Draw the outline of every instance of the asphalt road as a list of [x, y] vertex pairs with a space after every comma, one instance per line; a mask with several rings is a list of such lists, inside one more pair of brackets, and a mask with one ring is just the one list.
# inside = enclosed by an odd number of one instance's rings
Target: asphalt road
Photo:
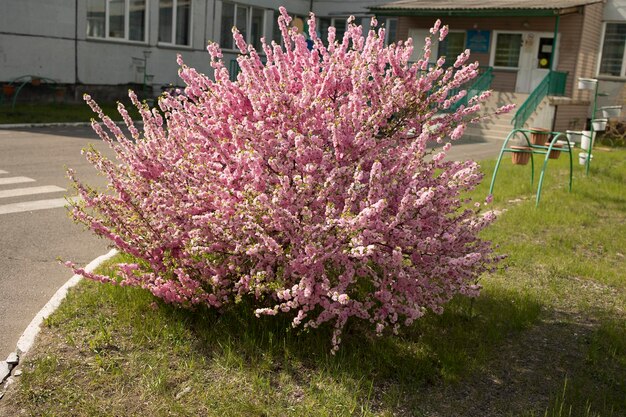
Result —
[[79, 150], [91, 143], [109, 155], [111, 150], [97, 138], [90, 128], [53, 128], [36, 128], [19, 131], [0, 129], [0, 360], [4, 360], [16, 347], [17, 340], [35, 315], [45, 304], [62, 284], [72, 276], [72, 272], [58, 263], [57, 257], [84, 265], [107, 251], [107, 242], [84, 231], [84, 227], [73, 223], [64, 207], [63, 196], [72, 194], [65, 174], [65, 167], [72, 167], [85, 182], [95, 185], [104, 185], [104, 181], [81, 155]]
[[[62, 198], [72, 192], [67, 190], [70, 184], [65, 176], [65, 166], [76, 170], [79, 177], [89, 184], [104, 186], [104, 181], [80, 154], [81, 149], [91, 144], [108, 155], [112, 154], [109, 148], [87, 127], [56, 127], [16, 130], [0, 130], [0, 360], [4, 360], [10, 352], [14, 351], [19, 337], [35, 315], [58, 289], [72, 276], [71, 271], [57, 263], [57, 257], [84, 265], [108, 250], [107, 242], [92, 235], [81, 226], [74, 224], [67, 214]], [[502, 143], [478, 140], [462, 140], [449, 151], [449, 159], [481, 159], [496, 156]]]

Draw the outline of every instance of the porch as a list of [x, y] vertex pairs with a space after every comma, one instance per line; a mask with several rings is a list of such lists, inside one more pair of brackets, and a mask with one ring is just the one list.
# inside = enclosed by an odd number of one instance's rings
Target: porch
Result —
[[[478, 61], [482, 68], [491, 68], [491, 81], [489, 87], [497, 93], [485, 107], [494, 107], [501, 102], [516, 103], [518, 112], [493, 121], [496, 125], [481, 127], [476, 134], [502, 135], [503, 131], [514, 127], [533, 126], [557, 129], [583, 128], [587, 118], [590, 99], [588, 91], [578, 90], [576, 81], [580, 77], [592, 77], [596, 70], [603, 4], [601, 0], [559, 0], [547, 2], [538, 0], [497, 0], [485, 1], [471, 0], [460, 2], [452, 0], [402, 0], [371, 8], [377, 16], [394, 16], [398, 17], [397, 40], [412, 37], [416, 46], [412, 60], [417, 61], [429, 29], [438, 17], [450, 28], [448, 37], [442, 42], [434, 42], [432, 60], [442, 55], [454, 60], [466, 47], [472, 51], [471, 61]], [[579, 121], [580, 126], [572, 126], [574, 120]]]

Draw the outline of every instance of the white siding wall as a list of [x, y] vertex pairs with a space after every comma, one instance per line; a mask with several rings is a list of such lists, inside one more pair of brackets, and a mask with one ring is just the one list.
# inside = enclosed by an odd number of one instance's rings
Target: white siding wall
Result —
[[[152, 83], [157, 93], [162, 85], [181, 84], [177, 74], [176, 54], [180, 53], [187, 64], [205, 73], [210, 73], [209, 60], [206, 45], [208, 40], [219, 41], [222, 0], [194, 0], [192, 12], [192, 46], [187, 48], [158, 45], [158, 0], [148, 0], [148, 38], [147, 43], [92, 39], [86, 37], [86, 0], [0, 0], [0, 82], [10, 81], [20, 76], [31, 75], [51, 78], [61, 83], [72, 84], [76, 82], [89, 85], [116, 85], [143, 82], [143, 72], [132, 57], [143, 58], [143, 51], [150, 50], [147, 73], [154, 76]], [[333, 16], [342, 17], [353, 14], [361, 17], [364, 24], [368, 22], [366, 7], [380, 2], [348, 0], [341, 1], [316, 0], [312, 9], [319, 16]], [[271, 10], [276, 10], [283, 4], [292, 15], [308, 16], [310, 0], [235, 0], [236, 3], [267, 9], [265, 33], [269, 39], [275, 22]], [[224, 58], [227, 66], [237, 53], [226, 52]]]

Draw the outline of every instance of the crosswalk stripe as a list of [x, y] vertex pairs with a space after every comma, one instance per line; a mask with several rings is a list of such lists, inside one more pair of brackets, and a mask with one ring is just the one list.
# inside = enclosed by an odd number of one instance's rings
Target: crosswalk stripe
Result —
[[[5, 214], [15, 213], [27, 211], [31, 211], [63, 207], [68, 204], [65, 198], [57, 198], [55, 199], [40, 200], [34, 201], [24, 202], [0, 205], [0, 215]], [[76, 201], [81, 197], [72, 197], [71, 200]]]
[[2, 170], [0, 170], [0, 175], [2, 174], [6, 174], [9, 172]]
[[35, 180], [31, 178], [27, 177], [19, 176], [18, 177], [14, 177], [0, 178], [0, 185], [14, 184], [21, 183], [30, 182], [34, 182]]
[[57, 186], [42, 186], [34, 187], [20, 188], [5, 190], [0, 190], [0, 198], [6, 198], [13, 197], [30, 195], [47, 193], [58, 192], [63, 192], [67, 190]]

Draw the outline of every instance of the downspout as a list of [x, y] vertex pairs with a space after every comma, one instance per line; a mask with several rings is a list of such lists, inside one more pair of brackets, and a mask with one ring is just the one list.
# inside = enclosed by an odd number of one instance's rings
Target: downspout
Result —
[[74, 41], [75, 57], [75, 63], [74, 67], [75, 71], [74, 92], [74, 100], [78, 102], [78, 88], [77, 88], [79, 80], [78, 75], [78, 0], [75, 0], [75, 37]]
[[309, 5], [309, 11], [312, 12], [313, 12], [313, 4], [314, 0], [310, 0]]

